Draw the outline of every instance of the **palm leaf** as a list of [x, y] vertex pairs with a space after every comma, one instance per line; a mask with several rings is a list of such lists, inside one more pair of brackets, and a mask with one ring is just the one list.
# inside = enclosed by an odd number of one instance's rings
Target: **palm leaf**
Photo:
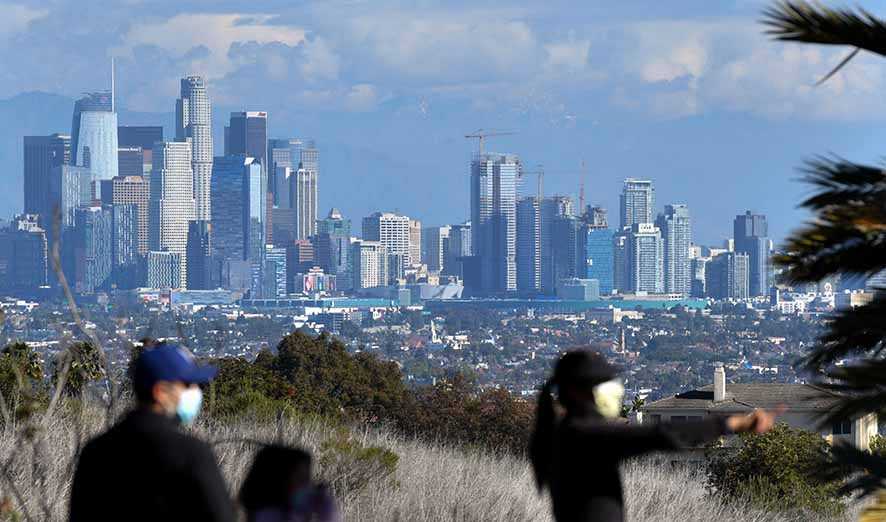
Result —
[[[839, 492], [843, 494], [859, 493], [863, 496], [873, 493], [886, 486], [886, 459], [858, 449], [850, 445], [842, 443], [832, 445], [828, 464], [816, 473], [818, 479], [827, 482], [838, 480], [845, 480]], [[846, 480], [848, 470], [855, 472]]]
[[886, 382], [883, 377], [886, 373], [886, 360], [878, 358], [865, 360], [848, 366], [837, 367], [827, 372], [819, 386], [839, 397], [838, 405], [820, 417], [822, 427], [846, 419], [851, 419], [886, 409]]
[[844, 45], [858, 48], [886, 56], [886, 24], [863, 9], [840, 9], [830, 8], [820, 4], [803, 1], [784, 1], [764, 10], [762, 23], [769, 28], [765, 32], [778, 40], [831, 45]]
[[[801, 365], [812, 371], [825, 367], [838, 360], [853, 354], [880, 357], [886, 354], [884, 339], [886, 339], [886, 293], [878, 292], [873, 300], [866, 305], [838, 312], [829, 323], [826, 332], [820, 336], [818, 344], [809, 355], [800, 361]], [[880, 374], [881, 379], [886, 378], [886, 372]]]

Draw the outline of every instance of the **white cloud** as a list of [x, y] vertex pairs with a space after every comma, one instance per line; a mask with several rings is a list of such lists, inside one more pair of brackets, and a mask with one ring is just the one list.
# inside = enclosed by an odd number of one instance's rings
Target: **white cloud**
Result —
[[583, 71], [587, 66], [591, 43], [589, 39], [579, 40], [571, 39], [567, 41], [549, 43], [544, 45], [547, 55], [546, 67], [550, 69], [563, 69], [567, 71]]
[[305, 30], [296, 27], [272, 24], [273, 16], [264, 14], [257, 15], [229, 14], [181, 14], [160, 22], [152, 22], [133, 25], [123, 36], [124, 45], [113, 50], [114, 54], [132, 56], [133, 49], [143, 45], [155, 46], [173, 54], [177, 58], [189, 61], [190, 72], [202, 74], [211, 80], [220, 78], [234, 70], [236, 65], [229, 54], [232, 43], [255, 42], [260, 44], [281, 43], [292, 47], [305, 41]]
[[358, 84], [351, 87], [345, 96], [345, 105], [348, 109], [356, 111], [364, 111], [375, 107], [378, 100], [378, 95], [375, 86], [368, 84]]
[[0, 2], [0, 10], [3, 14], [0, 17], [0, 38], [4, 38], [25, 31], [28, 27], [30, 23], [46, 16], [50, 12], [46, 9], [37, 9], [22, 5], [11, 3]]

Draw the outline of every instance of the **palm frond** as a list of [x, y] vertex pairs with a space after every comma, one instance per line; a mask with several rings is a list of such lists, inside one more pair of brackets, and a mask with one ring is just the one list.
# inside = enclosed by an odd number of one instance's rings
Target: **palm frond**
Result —
[[823, 427], [832, 423], [865, 415], [871, 412], [883, 411], [886, 407], [886, 382], [883, 377], [886, 373], [886, 360], [878, 358], [865, 360], [848, 366], [838, 367], [826, 373], [824, 379], [819, 383], [820, 387], [838, 396], [840, 400], [838, 404], [819, 419]]
[[800, 206], [813, 212], [816, 217], [803, 228], [791, 234], [785, 245], [786, 254], [775, 255], [774, 262], [784, 268], [783, 279], [792, 284], [815, 282], [836, 274], [858, 274], [873, 275], [886, 267], [886, 195], [886, 174], [882, 168], [855, 164], [839, 158], [818, 157], [806, 163], [803, 169], [805, 181], [817, 189], [814, 194], [802, 202]]
[[858, 48], [886, 56], [886, 24], [882, 21], [863, 9], [837, 9], [805, 1], [783, 1], [763, 11], [762, 23], [767, 27], [766, 33], [778, 40], [833, 45], [844, 45]]
[[850, 494], [857, 493], [863, 496], [873, 493], [882, 488], [886, 487], [886, 461], [883, 457], [866, 452], [844, 443], [837, 443], [832, 446], [827, 465], [816, 472], [817, 478], [825, 482], [830, 482], [836, 480], [845, 480], [839, 491], [842, 494]]

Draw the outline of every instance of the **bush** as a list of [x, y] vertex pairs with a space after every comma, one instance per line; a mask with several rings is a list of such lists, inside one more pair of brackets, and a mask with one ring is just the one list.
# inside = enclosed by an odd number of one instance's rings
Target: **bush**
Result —
[[870, 450], [872, 454], [880, 456], [886, 458], [886, 437], [878, 434], [872, 437], [870, 441]]
[[708, 454], [707, 477], [707, 488], [709, 492], [721, 495], [728, 501], [748, 502], [770, 510], [810, 510], [820, 514], [833, 515], [840, 513], [844, 507], [838, 492], [840, 481], [822, 482], [815, 478], [816, 470], [822, 469], [828, 459], [829, 445], [819, 434], [792, 428], [784, 424], [779, 424], [769, 432], [761, 435], [751, 434], [740, 434], [738, 447], [726, 448], [712, 448]]
[[369, 485], [375, 483], [380, 487], [396, 487], [392, 477], [396, 471], [400, 456], [388, 449], [376, 446], [367, 446], [356, 440], [346, 429], [340, 429], [321, 445], [319, 459], [321, 480], [327, 483], [337, 498], [342, 499], [352, 498]]

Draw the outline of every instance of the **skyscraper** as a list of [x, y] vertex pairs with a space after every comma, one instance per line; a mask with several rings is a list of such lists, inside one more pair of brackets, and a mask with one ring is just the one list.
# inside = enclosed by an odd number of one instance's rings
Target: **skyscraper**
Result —
[[302, 139], [297, 138], [288, 138], [284, 139], [269, 139], [268, 146], [270, 159], [269, 178], [268, 182], [269, 188], [274, 194], [273, 205], [280, 208], [291, 208], [290, 197], [290, 182], [283, 169], [290, 169], [292, 175], [297, 171], [301, 158]]
[[142, 176], [118, 176], [112, 180], [103, 182], [107, 189], [103, 189], [103, 203], [108, 204], [120, 205], [131, 204], [137, 207], [137, 227], [138, 233], [137, 246], [139, 255], [145, 255], [149, 248], [150, 207], [149, 203], [150, 195], [150, 186], [147, 180]]
[[316, 223], [318, 216], [319, 153], [313, 141], [308, 141], [300, 145], [299, 152], [299, 162], [296, 174], [294, 195], [292, 202], [297, 211], [298, 239], [308, 238], [316, 233]]
[[112, 254], [112, 261], [111, 282], [117, 289], [131, 289], [144, 285], [144, 278], [142, 269], [142, 258], [138, 253], [139, 211], [138, 205], [133, 204], [104, 205], [111, 210], [112, 234], [111, 240]]
[[555, 245], [555, 227], [560, 219], [573, 215], [573, 204], [570, 196], [554, 195], [542, 199], [539, 214], [540, 223], [539, 228], [540, 288], [545, 294], [555, 294], [559, 276], [557, 270], [558, 262], [562, 264], [562, 260], [558, 260], [558, 255], [563, 254], [563, 249]]
[[[144, 173], [144, 150], [140, 147], [120, 147], [118, 150], [118, 170], [119, 176], [142, 176]], [[102, 189], [102, 196], [104, 202], [107, 198], [107, 196]], [[102, 183], [110, 182], [110, 180], [103, 180]]]
[[628, 233], [624, 231], [613, 233], [613, 290], [622, 293], [629, 291], [628, 275], [628, 254], [627, 250], [628, 238]]
[[350, 219], [344, 219], [340, 211], [333, 207], [325, 219], [318, 221], [318, 229], [315, 238], [315, 248], [317, 264], [328, 274], [335, 274], [343, 286], [339, 289], [346, 289], [350, 287], [349, 274], [350, 264], [349, 260], [350, 252], [351, 223]]
[[164, 289], [174, 289], [182, 287], [182, 272], [181, 268], [182, 262], [182, 258], [181, 254], [167, 251], [149, 251], [147, 257], [147, 285], [149, 288]]
[[435, 271], [439, 272], [444, 270], [445, 262], [449, 255], [449, 243], [450, 225], [427, 227], [422, 230], [421, 243], [422, 241], [422, 260], [427, 266], [429, 271]]
[[378, 287], [387, 285], [389, 270], [387, 264], [390, 257], [384, 244], [378, 241], [356, 240], [352, 245], [351, 259], [352, 263], [353, 289], [358, 291], [364, 289]]
[[542, 255], [541, 248], [542, 224], [539, 200], [536, 196], [528, 196], [520, 199], [517, 204], [516, 216], [517, 222], [516, 265], [517, 277], [517, 289], [523, 292], [537, 292], [541, 290], [541, 273]]
[[264, 248], [264, 222], [266, 201], [262, 188], [263, 171], [260, 164], [252, 158], [241, 155], [215, 157], [211, 183], [212, 213], [212, 247], [214, 262], [214, 269], [224, 273], [223, 266], [226, 262], [252, 260], [260, 269]]
[[454, 225], [450, 226], [448, 245], [448, 252], [444, 260], [444, 274], [454, 276], [460, 279], [464, 279], [463, 262], [463, 258], [472, 257], [472, 227], [469, 220], [467, 223]]
[[[50, 206], [49, 212], [53, 212], [57, 208], [60, 214], [60, 228], [72, 227], [75, 223], [75, 212], [77, 208], [91, 206], [93, 189], [92, 176], [88, 168], [69, 165], [60, 165], [52, 168], [50, 175], [50, 183], [48, 187]], [[55, 223], [48, 223], [47, 237], [52, 243], [54, 236]]]
[[652, 181], [648, 180], [641, 180], [633, 178], [624, 179], [623, 189], [620, 199], [620, 225], [621, 229], [629, 228], [636, 223], [652, 223], [654, 214], [655, 202], [655, 191]]
[[211, 223], [203, 220], [193, 220], [189, 222], [187, 250], [187, 289], [204, 290], [213, 288], [213, 283], [211, 271]]
[[270, 245], [266, 246], [263, 274], [262, 297], [267, 299], [280, 298], [286, 297], [288, 291], [287, 274], [287, 249]]
[[0, 278], [0, 284], [4, 288], [17, 291], [29, 291], [48, 284], [49, 280], [48, 261], [48, 245], [45, 231], [39, 224], [37, 214], [25, 214], [16, 217], [6, 230], [0, 232], [0, 240], [4, 246], [0, 251], [0, 263], [6, 270], [1, 272], [4, 277]]
[[51, 225], [53, 217], [54, 207], [59, 202], [53, 201], [49, 188], [51, 184], [51, 177], [53, 169], [70, 163], [71, 151], [70, 137], [59, 134], [55, 134], [48, 136], [24, 136], [24, 214], [38, 214], [39, 223], [44, 230]]
[[269, 166], [268, 161], [268, 144], [267, 127], [268, 113], [263, 111], [243, 111], [239, 112], [231, 112], [226, 146], [227, 154], [232, 155], [242, 154], [253, 158], [267, 170]]
[[377, 212], [363, 219], [362, 226], [362, 236], [365, 241], [377, 241], [384, 245], [386, 254], [388, 258], [388, 268], [391, 273], [388, 284], [401, 277], [404, 269], [408, 266], [410, 257], [410, 217], [389, 212]]
[[661, 232], [664, 243], [664, 264], [665, 292], [687, 296], [691, 292], [690, 249], [692, 244], [691, 221], [688, 207], [683, 204], [665, 205], [664, 213], [658, 216], [656, 223]]
[[589, 228], [586, 232], [586, 264], [587, 268], [586, 277], [590, 279], [595, 279], [599, 281], [599, 290], [602, 295], [608, 295], [612, 293], [614, 286], [614, 254], [613, 231], [608, 228]]
[[[164, 141], [163, 126], [118, 126], [118, 145], [119, 149], [140, 149], [142, 161], [142, 170], [137, 175], [149, 176], [152, 166], [152, 152], [155, 143]], [[126, 172], [118, 168], [118, 175], [127, 175]]]
[[100, 200], [100, 180], [109, 180], [118, 175], [118, 160], [117, 115], [114, 111], [112, 92], [93, 92], [86, 95], [75, 102], [72, 124], [71, 141], [71, 161], [72, 165], [88, 167], [91, 173], [95, 198]]
[[410, 219], [409, 224], [409, 264], [419, 264], [423, 262], [421, 245], [422, 243], [422, 224], [420, 220]]
[[749, 296], [768, 295], [769, 281], [769, 249], [768, 226], [766, 216], [747, 211], [742, 215], [737, 215], [734, 221], [734, 235], [735, 251], [748, 254], [749, 270]]
[[156, 146], [153, 152], [153, 166], [150, 180], [149, 231], [149, 246], [151, 251], [168, 251], [179, 255], [179, 274], [178, 282], [185, 284], [187, 275], [187, 243], [189, 222], [196, 217], [196, 203], [194, 199], [191, 146], [190, 142], [165, 142]]
[[485, 153], [471, 161], [471, 211], [472, 233], [472, 255], [477, 257], [479, 281], [475, 292], [489, 294], [515, 291], [517, 287], [516, 270], [516, 195], [517, 179], [522, 169], [519, 157], [512, 154]]
[[110, 284], [113, 262], [113, 223], [111, 207], [96, 206], [76, 209], [75, 214], [75, 227], [66, 231], [63, 246], [65, 250], [64, 263], [67, 267], [66, 276], [72, 283], [73, 290], [78, 293], [91, 294]]
[[195, 202], [195, 219], [211, 220], [211, 208], [210, 187], [212, 171], [213, 151], [211, 124], [211, 106], [204, 80], [201, 76], [189, 76], [180, 80], [180, 97], [176, 102], [176, 142], [190, 142], [193, 198]]
[[664, 292], [664, 246], [659, 228], [651, 223], [634, 223], [627, 237], [626, 246], [627, 269], [626, 274], [627, 289], [635, 293], [642, 292], [653, 294], [660, 294]]
[[555, 217], [551, 229], [551, 243], [555, 288], [564, 280], [569, 279], [584, 278], [587, 271], [586, 253], [587, 249], [587, 234], [585, 226], [581, 219], [573, 215], [566, 215]]
[[733, 252], [726, 252], [713, 257], [705, 266], [705, 284], [707, 296], [716, 299], [745, 299], [749, 297], [749, 265], [750, 257], [747, 253]]

